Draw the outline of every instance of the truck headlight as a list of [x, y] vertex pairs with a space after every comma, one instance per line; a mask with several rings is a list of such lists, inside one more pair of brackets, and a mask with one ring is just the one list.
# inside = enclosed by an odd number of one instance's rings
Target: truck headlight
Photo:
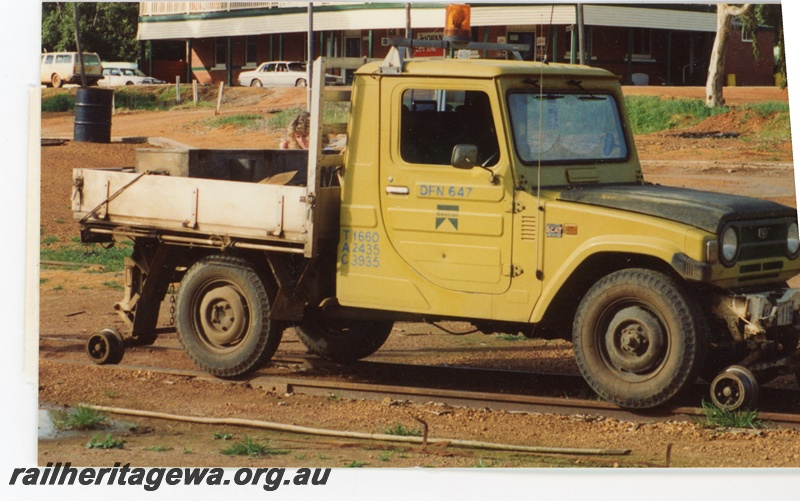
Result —
[[721, 240], [720, 241], [720, 260], [722, 264], [729, 267], [733, 265], [737, 256], [739, 248], [739, 237], [735, 227], [729, 226], [723, 231]]
[[800, 250], [800, 234], [798, 230], [798, 222], [793, 222], [788, 226], [787, 239], [787, 248], [788, 254], [791, 259], [794, 259], [798, 257], [798, 253]]

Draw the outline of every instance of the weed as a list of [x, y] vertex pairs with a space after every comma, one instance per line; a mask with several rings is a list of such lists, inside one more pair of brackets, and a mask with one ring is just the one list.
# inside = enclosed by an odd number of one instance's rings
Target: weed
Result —
[[326, 460], [331, 458], [322, 454], [319, 454], [318, 452], [317, 456], [319, 460]]
[[84, 446], [88, 449], [98, 448], [103, 449], [110, 449], [114, 448], [123, 449], [124, 447], [124, 441], [122, 438], [114, 439], [111, 434], [107, 434], [103, 441], [98, 441], [97, 435], [94, 435], [91, 440]]
[[515, 334], [496, 334], [494, 337], [499, 340], [511, 342], [522, 341], [526, 339], [528, 339], [523, 336], [522, 336]]
[[695, 422], [703, 428], [747, 428], [758, 429], [768, 427], [768, 423], [757, 418], [757, 411], [753, 410], [744, 410], [732, 411], [718, 408], [712, 403], [706, 402], [704, 399], [701, 404], [702, 408], [703, 418], [694, 418]]
[[486, 468], [490, 467], [490, 465], [486, 463], [483, 462], [483, 458], [481, 457], [480, 456], [476, 462], [475, 468]]
[[58, 237], [53, 235], [49, 235], [49, 236], [44, 237], [41, 242], [42, 245], [49, 245], [60, 242]]
[[125, 257], [130, 257], [132, 250], [132, 244], [123, 242], [107, 249], [97, 244], [77, 245], [73, 244], [63, 245], [56, 248], [42, 248], [40, 251], [40, 259], [44, 261], [51, 261], [70, 262], [78, 264], [93, 264], [103, 266], [107, 272], [120, 272], [124, 270], [123, 262]]
[[289, 452], [272, 449], [267, 445], [261, 444], [253, 440], [249, 437], [245, 436], [245, 442], [235, 442], [229, 448], [221, 450], [222, 453], [226, 455], [233, 455], [255, 457], [259, 457], [286, 454]]
[[44, 112], [58, 112], [71, 111], [75, 109], [75, 96], [64, 93], [60, 93], [42, 100], [41, 109]]
[[114, 290], [124, 290], [123, 286], [117, 282], [113, 281], [106, 281], [101, 284], [108, 288]]
[[304, 454], [297, 454], [293, 457], [295, 457], [295, 459], [302, 460], [306, 459], [307, 456]]
[[159, 445], [155, 446], [145, 447], [144, 450], [156, 452], [164, 452], [172, 450], [174, 448], [167, 446], [162, 445]]
[[406, 436], [422, 436], [422, 430], [416, 429], [407, 428], [401, 424], [397, 424], [392, 427], [386, 429], [385, 433], [389, 435]]
[[353, 462], [347, 463], [344, 466], [348, 468], [361, 468], [367, 465], [367, 463], [363, 462], [355, 461], [351, 461]]
[[39, 282], [41, 286], [45, 284], [50, 280], [45, 278], [40, 278]]
[[78, 289], [83, 290], [91, 290], [91, 287], [90, 287], [86, 285], [82, 285], [78, 287], [80, 288]]
[[190, 448], [184, 447], [183, 450], [183, 454], [193, 454], [192, 449]]
[[109, 398], [118, 398], [118, 393], [112, 390], [109, 390], [105, 392], [105, 396]]
[[55, 291], [59, 291], [64, 290], [64, 288], [63, 284], [56, 284], [58, 285], [54, 286], [52, 290]]
[[66, 222], [62, 219], [58, 218], [53, 220], [55, 221], [54, 222], [58, 224], [63, 224]]
[[707, 108], [703, 100], [697, 99], [664, 99], [653, 96], [627, 96], [625, 102], [633, 134], [645, 134], [667, 130], [681, 126], [691, 126], [709, 117], [730, 111], [728, 107]]
[[385, 451], [379, 456], [379, 460], [383, 462], [388, 462], [394, 454], [395, 451]]
[[262, 120], [262, 116], [259, 114], [236, 114], [222, 117], [212, 118], [203, 121], [202, 123], [205, 127], [212, 128], [217, 128], [225, 126], [231, 126], [249, 129], [257, 129], [259, 124]]
[[216, 432], [213, 435], [213, 439], [216, 440], [228, 440], [232, 439], [234, 435], [232, 433], [228, 433]]
[[69, 411], [55, 410], [50, 411], [49, 414], [54, 426], [57, 430], [82, 430], [99, 429], [107, 426], [107, 418], [105, 414], [86, 406], [79, 405], [74, 409]]

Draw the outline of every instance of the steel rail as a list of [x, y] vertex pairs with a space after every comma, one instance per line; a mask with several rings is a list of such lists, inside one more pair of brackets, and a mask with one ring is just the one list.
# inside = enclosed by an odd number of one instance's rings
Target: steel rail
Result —
[[[242, 384], [247, 384], [267, 392], [292, 393], [328, 397], [332, 395], [343, 398], [378, 400], [391, 399], [422, 403], [435, 402], [470, 408], [485, 408], [515, 412], [578, 415], [600, 415], [625, 421], [644, 422], [671, 420], [689, 421], [704, 416], [702, 409], [686, 406], [661, 406], [653, 409], [631, 410], [603, 401], [455, 390], [405, 386], [344, 382], [257, 375], [253, 378], [236, 380]], [[126, 364], [98, 366], [89, 361], [48, 359], [52, 363], [81, 366], [93, 366], [107, 370], [140, 371], [210, 380], [231, 382], [198, 370], [185, 370]], [[782, 426], [794, 427], [800, 424], [800, 415], [774, 412], [759, 412], [757, 418]]]

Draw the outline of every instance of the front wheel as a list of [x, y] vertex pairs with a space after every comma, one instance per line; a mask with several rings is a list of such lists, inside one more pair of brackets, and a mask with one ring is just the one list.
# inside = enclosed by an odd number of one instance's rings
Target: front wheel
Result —
[[692, 298], [683, 292], [680, 286], [667, 275], [647, 269], [626, 269], [607, 275], [591, 288], [579, 305], [573, 325], [573, 348], [579, 368], [589, 385], [603, 398], [624, 407], [645, 408], [657, 406], [669, 400], [693, 382], [704, 362], [708, 337], [707, 328], [698, 313], [699, 309]]
[[297, 334], [302, 343], [313, 353], [324, 359], [342, 363], [352, 362], [366, 357], [372, 354], [382, 346], [392, 331], [393, 321], [344, 321], [313, 318], [304, 321], [296, 327]]
[[252, 267], [245, 261], [236, 257], [216, 255], [206, 257], [192, 266], [186, 273], [181, 282], [177, 297], [176, 325], [180, 341], [192, 361], [203, 370], [220, 377], [235, 377], [243, 375], [256, 369], [271, 358], [280, 342], [282, 331], [269, 320], [270, 302], [264, 283]]
[[262, 82], [258, 79], [253, 79], [250, 84], [251, 87], [261, 87], [263, 86]]

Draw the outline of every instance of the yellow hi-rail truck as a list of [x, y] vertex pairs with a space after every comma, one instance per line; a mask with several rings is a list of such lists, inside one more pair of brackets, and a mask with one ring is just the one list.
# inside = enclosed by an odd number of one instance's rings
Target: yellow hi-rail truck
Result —
[[[133, 256], [127, 260], [125, 296], [115, 307], [131, 327], [125, 337], [108, 328], [92, 336], [86, 348], [98, 363], [119, 361], [123, 346], [155, 341], [157, 314], [171, 284], [178, 284], [174, 316], [182, 346], [201, 369], [222, 377], [240, 376], [259, 367], [273, 356], [285, 327], [293, 325], [309, 350], [326, 359], [347, 362], [367, 357], [382, 346], [396, 320], [455, 319], [472, 322], [479, 330], [571, 339], [582, 375], [601, 397], [624, 407], [647, 408], [667, 402], [701, 375], [712, 381], [713, 401], [731, 409], [753, 403], [759, 384], [780, 374], [797, 372], [800, 290], [787, 288], [786, 281], [800, 272], [797, 210], [773, 202], [649, 184], [643, 178], [618, 79], [607, 71], [583, 66], [496, 60], [444, 59], [403, 59], [404, 47], [393, 49], [386, 61], [369, 63], [356, 70], [351, 90], [323, 90], [324, 66], [318, 59], [313, 70], [311, 152], [268, 150], [140, 150], [135, 169], [75, 169], [72, 205], [84, 242], [134, 241]], [[322, 125], [322, 108], [329, 99], [350, 99], [351, 113], [347, 125]], [[347, 147], [337, 155], [322, 152], [322, 133], [347, 132]]]

